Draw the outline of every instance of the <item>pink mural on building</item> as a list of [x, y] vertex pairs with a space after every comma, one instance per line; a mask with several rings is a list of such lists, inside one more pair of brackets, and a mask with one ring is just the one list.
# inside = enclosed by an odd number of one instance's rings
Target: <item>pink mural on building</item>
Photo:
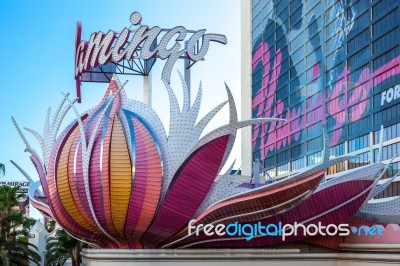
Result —
[[[254, 151], [259, 137], [261, 159], [264, 159], [269, 151], [278, 150], [300, 139], [301, 129], [311, 126], [320, 121], [325, 122], [328, 116], [331, 116], [335, 122], [331, 129], [336, 130], [330, 135], [331, 146], [337, 145], [341, 138], [344, 124], [358, 121], [369, 112], [370, 106], [367, 99], [371, 90], [380, 83], [389, 78], [400, 73], [400, 56], [398, 56], [376, 70], [375, 72], [371, 73], [369, 67], [363, 68], [356, 82], [351, 82], [352, 78], [357, 78], [352, 76], [350, 67], [346, 66], [339, 75], [332, 88], [324, 93], [320, 87], [317, 93], [306, 99], [305, 104], [292, 108], [286, 107], [281, 100], [277, 100], [275, 94], [279, 77], [281, 73], [281, 62], [282, 58], [281, 49], [277, 51], [273, 62], [270, 57], [271, 53], [267, 42], [262, 42], [257, 48], [253, 54], [252, 61], [252, 71], [260, 64], [262, 64], [262, 81], [261, 86], [257, 93], [253, 98], [252, 103], [253, 114], [257, 117], [277, 117], [286, 119], [286, 122], [274, 122], [269, 125], [266, 124], [255, 126], [253, 131], [252, 142]], [[310, 79], [313, 82], [307, 86], [319, 86], [318, 81], [320, 74], [320, 63], [316, 63], [313, 68]], [[348, 92], [353, 90], [351, 94]]]

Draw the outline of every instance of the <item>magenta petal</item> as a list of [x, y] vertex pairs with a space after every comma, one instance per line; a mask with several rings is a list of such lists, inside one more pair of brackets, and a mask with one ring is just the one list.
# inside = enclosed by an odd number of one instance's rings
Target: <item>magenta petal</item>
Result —
[[[271, 224], [278, 224], [280, 221], [283, 224], [290, 224], [299, 223], [305, 221], [304, 225], [313, 224], [318, 224], [318, 222], [325, 226], [329, 224], [338, 224], [347, 222], [353, 216], [363, 203], [368, 195], [373, 181], [369, 180], [354, 180], [333, 185], [318, 191], [313, 194], [302, 203], [296, 207], [283, 213], [259, 221], [264, 225]], [[220, 238], [220, 242], [216, 236], [211, 243], [211, 237], [201, 236], [192, 240], [192, 243], [200, 243], [194, 247], [241, 247], [245, 246], [250, 247], [262, 247], [281, 244], [296, 241], [302, 241], [310, 236], [299, 235], [287, 237], [284, 242], [280, 236], [270, 237], [260, 237], [247, 241], [244, 239], [230, 240], [225, 236]]]
[[172, 236], [185, 226], [192, 217], [206, 196], [218, 173], [229, 139], [229, 135], [224, 135], [209, 142], [194, 152], [182, 165], [183, 165], [177, 172], [171, 184], [170, 190], [165, 199], [164, 203], [161, 207], [152, 225], [143, 238], [143, 242], [146, 248], [155, 246], [167, 238]]

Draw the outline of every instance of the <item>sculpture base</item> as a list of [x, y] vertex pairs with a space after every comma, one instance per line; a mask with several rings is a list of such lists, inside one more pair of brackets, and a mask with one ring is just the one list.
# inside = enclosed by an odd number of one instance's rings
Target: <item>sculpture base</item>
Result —
[[103, 266], [107, 265], [118, 266], [128, 265], [145, 266], [226, 266], [267, 266], [285, 266], [289, 265], [304, 266], [355, 266], [368, 265], [379, 266], [400, 264], [400, 255], [395, 254], [350, 253], [300, 253], [300, 249], [196, 249], [174, 250], [132, 250], [110, 249], [84, 249], [82, 253], [83, 262], [82, 266]]

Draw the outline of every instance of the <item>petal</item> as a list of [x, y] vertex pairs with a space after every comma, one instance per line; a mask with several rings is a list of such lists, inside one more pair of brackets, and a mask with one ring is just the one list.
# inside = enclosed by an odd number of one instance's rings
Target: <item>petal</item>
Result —
[[144, 235], [143, 240], [145, 247], [153, 247], [167, 238], [169, 238], [184, 227], [192, 217], [203, 201], [216, 177], [228, 143], [230, 134], [216, 138], [204, 145], [194, 152], [182, 165], [175, 175], [171, 183], [170, 188], [164, 202], [159, 211], [149, 231]]

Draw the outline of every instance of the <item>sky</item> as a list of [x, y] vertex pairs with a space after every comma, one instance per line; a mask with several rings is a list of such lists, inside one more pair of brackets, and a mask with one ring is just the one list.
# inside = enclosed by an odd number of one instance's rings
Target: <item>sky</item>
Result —
[[[201, 80], [203, 87], [203, 100], [199, 118], [221, 102], [227, 100], [224, 82], [228, 84], [235, 98], [239, 116], [240, 109], [240, 0], [224, 0], [186, 1], [180, 0], [160, 1], [151, 0], [133, 1], [63, 1], [35, 1], [1, 0], [0, 5], [1, 14], [0, 19], [0, 50], [2, 54], [0, 68], [3, 78], [0, 87], [0, 162], [6, 165], [5, 179], [23, 180], [22, 176], [9, 161], [13, 160], [23, 167], [35, 181], [39, 178], [29, 159], [29, 154], [24, 152], [25, 147], [11, 121], [11, 116], [15, 117], [20, 127], [27, 127], [42, 133], [47, 110], [50, 106], [54, 110], [62, 98], [62, 93], [70, 93], [71, 99], [76, 97], [74, 74], [74, 45], [77, 20], [82, 22], [82, 39], [88, 40], [91, 33], [98, 31], [106, 32], [110, 29], [117, 31], [130, 26], [129, 17], [133, 11], [141, 12], [143, 25], [171, 28], [177, 26], [183, 26], [190, 30], [207, 29], [207, 33], [225, 34], [229, 42], [225, 45], [212, 43], [204, 61], [198, 62], [192, 67], [191, 74], [192, 100], [197, 92], [198, 86]], [[158, 61], [152, 71], [153, 91], [153, 107], [168, 129], [169, 109], [166, 91], [160, 80], [164, 61]], [[107, 83], [82, 83], [82, 103], [76, 106], [81, 113], [98, 104], [107, 87]], [[121, 81], [129, 80], [125, 88], [129, 98], [143, 100], [142, 79], [123, 76], [119, 76]], [[206, 132], [227, 123], [229, 114], [226, 105], [205, 130]], [[182, 70], [183, 63], [178, 61], [171, 77], [171, 83], [180, 101], [182, 97], [181, 87], [176, 69]], [[236, 167], [240, 166], [240, 136], [239, 134], [227, 165], [237, 159]], [[72, 112], [65, 120], [64, 127], [74, 118]], [[26, 132], [29, 141], [36, 144], [34, 138]], [[36, 150], [40, 150], [38, 145], [32, 145]]]

